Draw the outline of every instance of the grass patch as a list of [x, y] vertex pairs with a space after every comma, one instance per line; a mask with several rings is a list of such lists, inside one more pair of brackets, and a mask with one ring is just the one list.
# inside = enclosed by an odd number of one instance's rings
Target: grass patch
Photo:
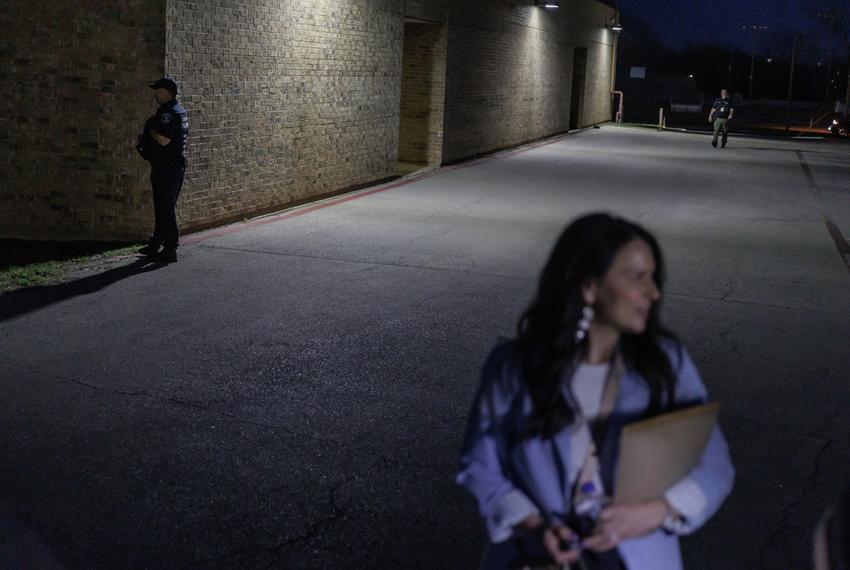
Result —
[[137, 252], [137, 250], [147, 244], [137, 243], [111, 249], [109, 249], [94, 255], [87, 255], [76, 257], [71, 260], [73, 262], [83, 262], [88, 261], [95, 257], [109, 257], [125, 255], [129, 255]]
[[47, 262], [35, 263], [23, 266], [13, 266], [0, 271], [0, 291], [23, 287], [27, 287], [39, 285], [55, 281], [64, 273], [63, 268], [63, 263], [55, 261], [49, 261]]
[[[18, 288], [52, 284], [60, 282], [69, 269], [90, 262], [96, 258], [100, 258], [130, 255], [140, 248], [142, 244], [123, 244], [119, 246], [102, 246], [92, 249], [87, 245], [81, 250], [86, 253], [80, 254], [80, 244], [68, 244], [68, 246], [52, 252], [53, 259], [41, 260], [30, 263], [23, 263], [18, 265], [0, 266], [0, 292], [7, 291]], [[45, 254], [42, 248], [35, 257], [43, 257]]]
[[80, 258], [85, 258], [136, 246], [135, 242], [54, 241], [29, 240], [11, 239], [0, 239], [0, 271], [12, 266], [23, 266], [35, 263], [55, 261], [68, 261]]

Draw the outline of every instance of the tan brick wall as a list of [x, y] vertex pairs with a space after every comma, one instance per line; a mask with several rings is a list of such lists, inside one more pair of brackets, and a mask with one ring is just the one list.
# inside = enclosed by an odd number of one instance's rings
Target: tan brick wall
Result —
[[82, 9], [77, 1], [58, 0], [49, 4], [20, 0], [3, 0], [0, 9], [0, 117], [0, 237], [88, 239], [110, 239], [136, 237], [149, 230], [152, 207], [146, 165], [135, 153], [134, 141], [148, 112], [152, 95], [146, 84], [163, 73], [165, 1], [98, 3], [98, 9]]
[[51, 239], [120, 239], [142, 237], [151, 229], [153, 215], [146, 164], [137, 157], [132, 146], [143, 122], [155, 109], [147, 82], [167, 72], [181, 84], [181, 101], [190, 113], [189, 168], [177, 211], [182, 231], [208, 226], [386, 178], [394, 173], [399, 147], [403, 31], [406, 18], [445, 23], [435, 48], [445, 42], [445, 70], [432, 68], [430, 86], [445, 93], [429, 97], [428, 161], [447, 162], [565, 131], [569, 121], [572, 56], [575, 45], [589, 49], [583, 121], [588, 124], [609, 120], [611, 35], [604, 25], [614, 10], [594, 0], [562, 0], [562, 9], [551, 13], [518, 0], [349, 0], [342, 2], [316, 2], [312, 0], [157, 0], [85, 5], [66, 0], [51, 3], [49, 19], [44, 17], [43, 5], [22, 0], [0, 1], [0, 75], [0, 236]]
[[399, 161], [441, 165], [442, 159], [446, 65], [446, 26], [442, 24], [416, 23], [411, 22], [404, 25], [403, 70], [400, 115]]
[[397, 0], [347, 0], [343, 2], [318, 2], [306, 0], [258, 0], [229, 2], [169, 0], [166, 69], [186, 94], [180, 97], [190, 116], [189, 168], [178, 210], [183, 230], [275, 208], [321, 194], [386, 178], [394, 174], [398, 142], [403, 7]]
[[549, 11], [521, 2], [505, 2], [501, 0], [463, 0], [451, 5], [449, 15], [448, 63], [443, 160], [449, 162], [566, 131], [569, 127], [573, 50], [576, 45], [589, 49], [583, 121], [586, 125], [608, 120], [610, 97], [608, 93], [612, 33], [605, 28], [606, 18], [615, 13], [612, 8], [591, 0], [562, 0], [560, 10]]
[[587, 71], [582, 118], [585, 126], [608, 121], [612, 119], [612, 106], [611, 102], [613, 50], [615, 48], [616, 34], [610, 30], [611, 20], [615, 13], [614, 9], [604, 4], [591, 0], [574, 1], [570, 2], [569, 11], [570, 15], [566, 22], [566, 27], [571, 43], [587, 48]]
[[443, 23], [447, 21], [449, 5], [458, 0], [404, 0], [404, 13], [407, 18], [421, 21]]

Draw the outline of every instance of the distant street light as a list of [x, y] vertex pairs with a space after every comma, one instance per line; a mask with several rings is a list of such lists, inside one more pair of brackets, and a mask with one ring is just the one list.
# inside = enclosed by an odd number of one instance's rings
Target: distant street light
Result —
[[749, 92], [748, 99], [752, 99], [753, 89], [754, 61], [755, 63], [755, 51], [756, 33], [759, 31], [767, 30], [769, 26], [752, 24], [742, 26], [742, 30], [750, 30], [752, 34], [751, 45], [751, 66], [749, 78]]

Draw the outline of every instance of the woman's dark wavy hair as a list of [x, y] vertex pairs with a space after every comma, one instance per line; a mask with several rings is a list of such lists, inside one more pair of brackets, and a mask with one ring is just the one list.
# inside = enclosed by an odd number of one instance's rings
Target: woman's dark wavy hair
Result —
[[[563, 395], [562, 379], [566, 370], [573, 367], [587, 349], [587, 340], [576, 343], [575, 334], [584, 304], [581, 287], [589, 279], [601, 279], [609, 269], [615, 256], [624, 245], [636, 239], [642, 240], [651, 248], [656, 266], [653, 278], [659, 291], [663, 291], [664, 271], [663, 258], [657, 242], [652, 235], [636, 224], [602, 213], [585, 215], [571, 223], [560, 236], [542, 272], [536, 297], [520, 319], [518, 326], [517, 346], [519, 361], [533, 404], [533, 417], [525, 435], [550, 438], [575, 420], [576, 414]], [[620, 341], [620, 352], [626, 364], [638, 372], [649, 383], [650, 403], [645, 415], [652, 416], [664, 410], [673, 400], [675, 377], [669, 360], [659, 344], [660, 337], [676, 338], [659, 322], [659, 303], [654, 303], [644, 332], [638, 335], [623, 334]]]

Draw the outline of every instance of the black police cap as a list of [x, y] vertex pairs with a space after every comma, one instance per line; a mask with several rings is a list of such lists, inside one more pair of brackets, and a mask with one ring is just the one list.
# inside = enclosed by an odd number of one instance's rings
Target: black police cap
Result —
[[170, 91], [174, 94], [178, 94], [178, 88], [176, 83], [172, 79], [165, 77], [159, 79], [155, 82], [149, 85], [150, 88], [155, 89], [160, 88], [164, 88]]

